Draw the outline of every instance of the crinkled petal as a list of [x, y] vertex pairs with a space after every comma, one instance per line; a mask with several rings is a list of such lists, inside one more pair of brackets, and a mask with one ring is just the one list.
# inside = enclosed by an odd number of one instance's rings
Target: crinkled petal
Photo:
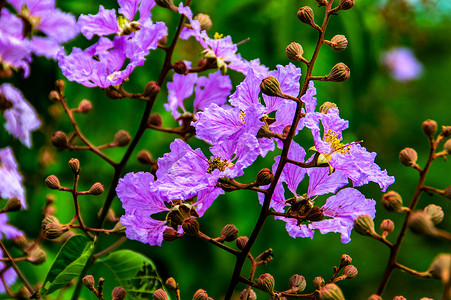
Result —
[[196, 207], [196, 211], [199, 215], [199, 217], [202, 217], [206, 210], [211, 206], [213, 202], [219, 195], [224, 194], [224, 191], [220, 188], [213, 187], [209, 187], [199, 192], [195, 203]]
[[133, 19], [135, 15], [138, 10], [140, 3], [143, 0], [118, 0], [119, 5], [120, 7], [118, 11], [122, 15], [130, 21], [133, 20]]
[[[15, 270], [10, 266], [6, 266], [3, 262], [0, 262], [0, 273], [2, 273], [2, 276], [5, 281], [6, 285], [6, 286], [10, 286], [15, 282], [17, 278], [17, 274]], [[2, 280], [0, 280], [0, 294], [5, 293], [6, 289]], [[0, 248], [0, 257], [3, 257], [3, 253]], [[6, 270], [4, 269], [7, 268]]]
[[301, 97], [301, 99], [304, 103], [305, 109], [307, 113], [311, 113], [314, 112], [317, 104], [317, 100], [315, 96], [317, 92], [315, 87], [314, 86], [314, 81], [312, 80], [310, 80], [308, 84], [308, 89], [306, 93]]
[[13, 197], [17, 197], [21, 201], [22, 207], [24, 210], [27, 206], [25, 199], [25, 190], [22, 182], [23, 178], [18, 169], [18, 167], [11, 148], [7, 147], [7, 148], [0, 149], [0, 178], [3, 178], [0, 181], [0, 197], [5, 199], [9, 199]]
[[57, 41], [51, 38], [36, 36], [34, 36], [31, 40], [30, 46], [32, 47], [32, 52], [36, 55], [40, 56], [44, 56], [49, 59], [56, 59], [58, 52], [62, 50], [63, 49]]
[[120, 32], [120, 29], [116, 17], [116, 13], [114, 9], [106, 10], [101, 4], [99, 7], [99, 12], [95, 15], [80, 15], [78, 22], [81, 32], [87, 39], [91, 39], [95, 35], [101, 36], [108, 35]]
[[229, 102], [234, 106], [238, 108], [243, 111], [249, 107], [257, 104], [261, 105], [259, 98], [260, 88], [260, 84], [264, 77], [262, 76], [258, 76], [253, 69], [249, 69], [247, 73], [246, 78], [237, 86], [236, 90], [230, 97]]
[[183, 103], [184, 100], [192, 95], [194, 90], [194, 86], [198, 79], [197, 73], [191, 73], [186, 75], [176, 74], [176, 72], [173, 76], [173, 81], [167, 83], [168, 91], [168, 103], [163, 105], [167, 111], [171, 111], [174, 118], [178, 118], [181, 114], [177, 111], [180, 107], [184, 113], [186, 110]]
[[198, 78], [197, 83], [195, 88], [195, 92], [196, 96], [194, 100], [194, 112], [199, 110], [203, 110], [211, 104], [214, 103], [221, 106], [226, 102], [232, 88], [231, 79], [226, 75], [222, 75], [220, 71], [209, 74], [208, 78], [203, 76]]
[[286, 222], [286, 229], [289, 235], [294, 238], [301, 237], [303, 238], [308, 237], [312, 239], [314, 235], [314, 231], [310, 228], [305, 225], [306, 224], [297, 225], [297, 221], [296, 219], [286, 218], [281, 217], [280, 219]]
[[50, 11], [46, 11], [41, 17], [41, 19], [37, 27], [37, 29], [41, 31], [58, 42], [63, 43], [68, 41], [74, 38], [79, 32], [79, 28], [76, 21], [75, 17], [71, 14], [62, 12], [58, 9], [54, 9]]
[[126, 234], [127, 238], [139, 241], [143, 243], [147, 243], [152, 246], [156, 245], [161, 246], [163, 239], [163, 233], [165, 229], [170, 227], [165, 225], [167, 221], [160, 221], [147, 217], [131, 214], [122, 216], [120, 220], [122, 224], [126, 226]]
[[307, 173], [310, 177], [308, 191], [307, 193], [309, 198], [311, 198], [315, 196], [322, 195], [329, 193], [335, 193], [338, 189], [342, 187], [348, 183], [348, 178], [345, 174], [338, 170], [330, 174], [330, 168], [326, 167], [319, 167], [315, 168], [311, 168], [307, 169]]
[[8, 239], [13, 239], [19, 236], [23, 235], [23, 232], [13, 226], [8, 224], [7, 221], [8, 221], [8, 217], [6, 213], [2, 213], [1, 215], [0, 213], [0, 239], [2, 239], [3, 235]]
[[29, 74], [29, 63], [31, 59], [29, 48], [29, 44], [28, 40], [21, 40], [12, 36], [9, 36], [0, 32], [0, 54], [1, 62], [5, 63], [17, 68], [22, 68], [24, 71], [24, 77], [27, 77]]
[[[281, 175], [280, 180], [286, 182], [289, 190], [294, 194], [292, 195], [297, 195], [297, 188], [300, 183], [304, 178], [306, 173], [306, 169], [293, 164], [287, 163], [284, 168]], [[294, 142], [292, 142], [289, 149], [288, 158], [292, 160], [300, 162], [304, 162], [304, 160], [306, 153], [304, 149], [301, 146]], [[275, 163], [273, 166], [273, 173], [275, 173], [277, 169], [280, 159], [280, 155], [275, 158]]]

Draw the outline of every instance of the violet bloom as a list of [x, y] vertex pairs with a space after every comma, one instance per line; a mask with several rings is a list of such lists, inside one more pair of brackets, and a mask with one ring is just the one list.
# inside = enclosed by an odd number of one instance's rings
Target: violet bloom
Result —
[[414, 54], [412, 50], [407, 48], [401, 47], [397, 47], [399, 48], [394, 48], [382, 54], [381, 59], [382, 64], [389, 70], [390, 74], [394, 79], [398, 81], [405, 82], [413, 80], [418, 78], [422, 75], [423, 71], [423, 66], [417, 59]]
[[[4, 33], [0, 27], [0, 68], [6, 72], [19, 69], [23, 69], [23, 76], [26, 77], [28, 76], [30, 71], [29, 64], [31, 61], [31, 57], [29, 53], [28, 46], [28, 42], [17, 38], [13, 36]], [[8, 77], [9, 73], [4, 76]], [[0, 21], [4, 22], [2, 18]]]
[[17, 164], [13, 154], [12, 149], [8, 147], [9, 148], [0, 149], [0, 178], [3, 180], [0, 180], [0, 197], [6, 199], [17, 197], [21, 202], [22, 208], [26, 208], [25, 195], [25, 190], [22, 183], [23, 179], [22, 175], [19, 173]]
[[[17, 279], [17, 275], [15, 271], [11, 266], [7, 266], [4, 262], [0, 262], [0, 278], [4, 279], [0, 281], [0, 294], [4, 293], [6, 292], [6, 288], [4, 285], [3, 280], [5, 281], [6, 285], [6, 286], [10, 286], [15, 283], [16, 279]], [[3, 253], [1, 249], [0, 250], [0, 257], [3, 257]], [[1, 225], [1, 220], [0, 222], [0, 227]]]
[[[137, 240], [143, 243], [147, 243], [152, 246], [157, 245], [161, 246], [163, 239], [163, 233], [165, 229], [172, 228], [182, 233], [181, 224], [183, 220], [191, 216], [196, 217], [201, 217], [210, 206], [221, 191], [216, 191], [204, 190], [199, 192], [196, 200], [175, 198], [176, 199], [164, 201], [160, 193], [153, 191], [153, 187], [159, 183], [154, 181], [153, 174], [142, 172], [137, 173], [128, 173], [124, 178], [120, 179], [116, 191], [118, 196], [122, 202], [125, 211], [125, 215], [121, 217], [121, 224], [126, 225], [126, 234], [129, 239]], [[152, 216], [166, 211], [167, 215], [164, 220], [153, 219]]]
[[1, 213], [0, 216], [0, 238], [1, 240], [4, 236], [7, 239], [13, 239], [19, 236], [23, 235], [23, 232], [13, 226], [8, 224], [8, 217], [6, 213]]
[[34, 108], [25, 100], [20, 90], [17, 89], [10, 84], [4, 83], [6, 84], [0, 85], [0, 103], [4, 102], [2, 106], [6, 107], [4, 114], [6, 121], [5, 127], [7, 131], [20, 140], [25, 146], [30, 147], [31, 145], [31, 132], [37, 129], [41, 126], [41, 123]]

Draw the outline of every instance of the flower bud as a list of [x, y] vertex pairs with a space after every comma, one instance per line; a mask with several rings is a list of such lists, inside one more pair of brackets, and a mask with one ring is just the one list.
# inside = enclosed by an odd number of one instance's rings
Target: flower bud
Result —
[[430, 204], [424, 208], [424, 212], [428, 214], [430, 216], [433, 223], [436, 224], [440, 223], [443, 219], [444, 217], [444, 213], [441, 207], [433, 204]]
[[12, 212], [20, 210], [22, 208], [22, 204], [20, 200], [16, 197], [11, 197], [13, 198], [8, 199], [5, 206], [0, 212]]
[[378, 295], [372, 294], [374, 295], [372, 295], [367, 299], [370, 300], [382, 300], [382, 298]]
[[67, 226], [54, 223], [51, 223], [47, 224], [44, 230], [44, 234], [46, 238], [50, 240], [55, 239], [59, 237], [65, 233], [69, 230]]
[[247, 298], [244, 298], [246, 294], [247, 290], [248, 289], [244, 289], [241, 293], [240, 296], [240, 300], [256, 300], [257, 298], [257, 296], [254, 290], [250, 288], [249, 291]]
[[325, 102], [320, 106], [319, 111], [319, 112], [323, 114], [327, 114], [327, 113], [330, 109], [337, 108], [338, 108], [336, 104], [331, 102]]
[[231, 242], [237, 239], [238, 235], [238, 230], [235, 225], [231, 224], [225, 225], [221, 232], [221, 237], [224, 238], [224, 241]]
[[152, 165], [156, 163], [152, 158], [151, 154], [146, 150], [142, 150], [138, 153], [137, 158], [137, 160], [142, 164], [148, 165]]
[[197, 290], [193, 296], [193, 300], [207, 300], [209, 298], [207, 292], [205, 290], [201, 289], [200, 289], [198, 290]]
[[410, 167], [416, 165], [417, 157], [418, 159], [417, 153], [414, 149], [410, 148], [404, 148], [399, 154], [399, 159], [403, 165]]
[[66, 150], [69, 146], [69, 141], [66, 134], [65, 133], [61, 131], [58, 131], [54, 133], [51, 139], [51, 141], [53, 145], [57, 150], [58, 151], [62, 151]]
[[325, 80], [326, 81], [339, 82], [343, 82], [349, 79], [350, 75], [350, 70], [345, 64], [340, 62], [341, 63], [338, 63], [333, 67]]
[[14, 247], [18, 248], [16, 249], [24, 250], [28, 247], [29, 243], [29, 242], [25, 236], [24, 235], [20, 235], [18, 236], [17, 236], [12, 239], [14, 244]]
[[442, 126], [442, 128], [441, 135], [445, 138], [447, 138], [451, 136], [451, 126]]
[[257, 280], [257, 284], [261, 289], [263, 291], [272, 295], [274, 291], [274, 287], [275, 283], [273, 276], [268, 273], [267, 273], [260, 275], [260, 276]]
[[331, 39], [331, 43], [330, 46], [333, 50], [338, 52], [346, 49], [348, 44], [348, 41], [344, 35], [336, 35]]
[[131, 140], [131, 136], [130, 135], [127, 131], [123, 130], [119, 130], [115, 135], [114, 137], [114, 141], [115, 145], [119, 147], [123, 147], [129, 144]]
[[178, 286], [174, 278], [172, 277], [171, 277], [167, 279], [165, 283], [166, 287], [170, 289], [175, 291], [176, 289], [177, 291]]
[[289, 59], [293, 61], [302, 61], [302, 56], [304, 52], [302, 47], [299, 43], [293, 42], [286, 47], [286, 55], [288, 58]]
[[70, 168], [75, 175], [78, 175], [80, 172], [80, 163], [78, 159], [76, 158], [71, 158], [68, 163]]
[[29, 254], [29, 255], [26, 260], [34, 265], [39, 265], [45, 262], [46, 258], [46, 254], [44, 250], [37, 246], [35, 246]]
[[160, 114], [156, 113], [151, 113], [147, 121], [147, 124], [150, 125], [157, 127], [161, 127], [163, 124], [163, 120]]
[[273, 251], [270, 247], [268, 250], [266, 250], [259, 255], [256, 259], [256, 261], [260, 264], [264, 264], [262, 265], [268, 264], [272, 261], [274, 256]]
[[389, 219], [386, 219], [382, 221], [380, 225], [380, 228], [382, 232], [382, 235], [384, 238], [394, 230], [394, 223], [393, 221]]
[[341, 0], [339, 6], [340, 10], [346, 10], [350, 9], [355, 6], [355, 1], [353, 0]]
[[412, 232], [419, 234], [431, 236], [436, 236], [437, 229], [436, 229], [432, 220], [431, 216], [423, 211], [414, 211], [410, 216], [408, 221], [408, 225]]
[[184, 75], [188, 74], [187, 69], [187, 67], [184, 61], [180, 60], [178, 61], [176, 61], [173, 66], [173, 69], [175, 73]]
[[274, 176], [271, 170], [267, 168], [263, 168], [258, 172], [257, 177], [255, 182], [255, 186], [261, 186], [270, 184], [274, 180]]
[[449, 187], [445, 188], [444, 193], [443, 191], [443, 196], [447, 198], [447, 199], [451, 199], [451, 186], [447, 186]]
[[192, 235], [197, 236], [199, 233], [199, 224], [195, 217], [191, 217], [183, 221], [182, 226], [184, 232]]
[[445, 280], [449, 280], [450, 276], [451, 264], [451, 254], [446, 253], [442, 253], [438, 255], [434, 258], [434, 259], [428, 270], [428, 271], [432, 276], [432, 278], [437, 279]]
[[59, 91], [63, 91], [65, 87], [65, 81], [60, 79], [61, 80], [57, 80], [55, 83], [56, 86]]
[[54, 175], [49, 175], [45, 180], [45, 184], [46, 184], [48, 188], [56, 190], [60, 188], [61, 188], [61, 186], [58, 178]]
[[392, 212], [401, 212], [403, 207], [403, 203], [402, 198], [399, 193], [398, 193], [394, 191], [390, 191], [386, 193], [385, 193], [382, 198], [381, 203], [386, 210]]
[[210, 16], [202, 13], [198, 13], [194, 18], [194, 19], [199, 21], [201, 28], [201, 30], [205, 30], [208, 31], [212, 26], [212, 22]]
[[81, 113], [85, 113], [83, 114], [89, 113], [92, 109], [92, 105], [90, 101], [85, 99], [79, 103], [78, 110]]
[[300, 21], [304, 23], [312, 26], [315, 24], [314, 21], [314, 13], [311, 7], [307, 6], [304, 6], [299, 9], [297, 13], [297, 16]]
[[116, 287], [115, 287], [112, 292], [112, 300], [124, 300], [126, 296], [126, 292], [124, 288], [120, 286]]
[[167, 8], [173, 10], [174, 6], [173, 1], [171, 0], [155, 0], [156, 4], [164, 8]]
[[319, 299], [322, 300], [345, 300], [344, 296], [341, 290], [336, 284], [330, 283], [321, 288], [319, 292]]
[[343, 270], [343, 274], [347, 279], [351, 279], [357, 276], [358, 272], [356, 267], [352, 265], [347, 265]]
[[401, 296], [396, 296], [392, 299], [395, 300], [407, 300], [405, 297]]
[[284, 97], [278, 80], [273, 76], [269, 76], [265, 78], [261, 82], [260, 86], [261, 92], [269, 96], [281, 97], [282, 98]]
[[242, 237], [238, 237], [238, 239], [236, 241], [236, 245], [239, 250], [243, 250], [245, 247], [248, 241], [248, 237], [244, 236], [240, 236]]
[[177, 231], [175, 229], [171, 228], [166, 228], [163, 233], [163, 240], [166, 241], [173, 241], [181, 237], [182, 235], [177, 233]]
[[449, 139], [445, 142], [444, 147], [444, 152], [445, 150], [447, 155], [451, 155], [451, 139]]
[[55, 216], [51, 215], [47, 215], [43, 220], [41, 225], [41, 229], [44, 231], [47, 225], [52, 223], [55, 224], [60, 224], [58, 219]]
[[375, 235], [374, 224], [373, 220], [369, 215], [365, 214], [364, 214], [355, 219], [354, 224], [354, 228], [356, 232], [362, 235], [367, 236], [372, 236], [374, 233]]
[[82, 280], [83, 285], [89, 289], [91, 291], [92, 291], [96, 288], [94, 286], [95, 284], [95, 280], [93, 276], [91, 275], [86, 275]]
[[151, 81], [147, 83], [144, 90], [144, 96], [151, 98], [155, 98], [160, 91], [160, 87], [155, 81]]
[[428, 119], [422, 123], [422, 129], [426, 136], [430, 138], [432, 140], [437, 131], [438, 126], [436, 121]]
[[324, 219], [324, 215], [323, 210], [319, 207], [315, 206], [308, 210], [308, 211], [305, 217], [307, 219], [305, 220], [316, 222], [320, 221]]
[[295, 274], [290, 277], [289, 282], [290, 289], [294, 292], [302, 292], [306, 287], [306, 281], [304, 277], [300, 275], [296, 274]]
[[168, 297], [166, 293], [163, 289], [159, 289], [155, 291], [153, 295], [153, 299], [156, 300], [168, 300]]
[[104, 188], [102, 184], [98, 182], [94, 184], [93, 184], [88, 192], [91, 195], [99, 195], [103, 193], [104, 192]]
[[60, 97], [57, 91], [53, 90], [49, 93], [49, 99], [52, 101], [59, 101], [60, 99]]
[[340, 268], [351, 264], [352, 263], [352, 259], [349, 255], [345, 254], [343, 254], [340, 259]]
[[322, 277], [318, 276], [319, 277], [315, 277], [313, 281], [314, 285], [318, 288], [321, 288], [323, 285], [324, 287], [325, 281]]

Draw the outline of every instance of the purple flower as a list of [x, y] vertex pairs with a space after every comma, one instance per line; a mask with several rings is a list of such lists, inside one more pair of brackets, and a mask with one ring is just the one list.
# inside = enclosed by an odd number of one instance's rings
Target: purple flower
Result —
[[10, 84], [4, 83], [6, 84], [0, 85], [0, 101], [6, 101], [9, 107], [4, 112], [4, 116], [7, 121], [5, 125], [6, 130], [21, 141], [25, 145], [30, 148], [31, 144], [31, 132], [37, 129], [42, 125], [34, 109], [24, 98], [21, 92]]
[[0, 178], [3, 180], [0, 180], [0, 197], [5, 199], [9, 199], [13, 197], [17, 197], [21, 202], [22, 208], [26, 208], [25, 195], [25, 191], [22, 183], [23, 179], [22, 175], [19, 173], [17, 164], [12, 151], [10, 147], [6, 148], [0, 149]]
[[[15, 271], [11, 266], [7, 266], [4, 262], [0, 262], [0, 277], [4, 279], [6, 286], [11, 286], [16, 281], [17, 277], [17, 275]], [[1, 294], [6, 292], [6, 288], [4, 285], [3, 280], [0, 280], [0, 294]], [[3, 257], [3, 253], [0, 248], [0, 257]]]
[[[0, 213], [0, 239], [4, 238], [3, 237], [3, 235], [7, 239], [12, 239], [22, 235], [24, 234], [19, 230], [13, 226], [8, 224], [8, 217], [6, 213], [2, 213], [1, 215]], [[0, 252], [1, 254], [1, 249]]]
[[24, 78], [28, 76], [30, 71], [29, 64], [31, 61], [31, 57], [29, 53], [28, 46], [28, 41], [19, 39], [13, 36], [4, 33], [0, 27], [0, 67], [4, 70], [18, 69], [22, 69], [24, 73], [23, 74]]
[[422, 75], [423, 71], [423, 66], [416, 58], [412, 50], [407, 48], [401, 47], [397, 47], [385, 52], [381, 56], [381, 61], [384, 66], [389, 70], [390, 74], [394, 79], [398, 81], [405, 82], [413, 80], [418, 78]]

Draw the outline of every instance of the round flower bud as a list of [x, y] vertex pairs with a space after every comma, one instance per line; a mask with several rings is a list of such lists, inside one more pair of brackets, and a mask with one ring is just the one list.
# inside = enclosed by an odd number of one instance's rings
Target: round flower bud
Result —
[[69, 141], [66, 134], [65, 133], [61, 131], [58, 131], [54, 133], [51, 139], [51, 141], [53, 145], [57, 150], [58, 151], [62, 151], [66, 150], [69, 146]]
[[333, 67], [325, 80], [327, 81], [338, 82], [343, 82], [349, 79], [350, 75], [350, 70], [345, 64], [340, 62], [341, 63], [338, 63]]
[[355, 219], [354, 224], [354, 228], [356, 232], [362, 235], [367, 236], [372, 236], [374, 233], [375, 235], [374, 224], [373, 220], [369, 215], [365, 214], [364, 214]]
[[102, 184], [98, 182], [94, 184], [93, 184], [88, 192], [89, 192], [90, 195], [99, 195], [103, 193], [104, 192], [104, 188]]
[[414, 149], [410, 148], [404, 148], [399, 154], [399, 159], [403, 165], [410, 167], [416, 164], [417, 158], [418, 158], [417, 153]]
[[33, 264], [34, 265], [39, 265], [45, 262], [46, 258], [46, 254], [44, 250], [37, 246], [35, 246], [31, 252], [30, 251], [28, 258], [27, 256], [27, 261]]
[[144, 90], [144, 94], [143, 95], [147, 97], [153, 98], [157, 97], [156, 96], [160, 91], [160, 87], [155, 81], [151, 81], [147, 83]]
[[163, 289], [159, 289], [155, 291], [153, 295], [153, 299], [156, 300], [168, 300], [168, 297], [166, 293]]
[[241, 292], [240, 296], [240, 300], [256, 300], [257, 298], [257, 296], [254, 290], [253, 289], [249, 289], [249, 291], [248, 295], [246, 299], [244, 298], [246, 294], [247, 289], [245, 289]]
[[428, 119], [422, 123], [422, 128], [425, 135], [431, 139], [433, 138], [437, 131], [438, 126], [436, 121]]
[[313, 281], [314, 285], [318, 288], [320, 288], [325, 285], [325, 281], [322, 277], [318, 276], [319, 277], [315, 277]]
[[137, 160], [142, 164], [148, 165], [152, 165], [156, 163], [152, 158], [151, 154], [146, 150], [142, 150], [138, 153], [137, 158]]
[[187, 69], [187, 67], [184, 61], [180, 60], [178, 61], [176, 61], [173, 66], [173, 69], [175, 73], [184, 75], [188, 74]]
[[201, 30], [205, 30], [207, 31], [212, 27], [212, 23], [211, 18], [207, 15], [202, 13], [198, 13], [194, 18], [194, 19], [199, 21], [201, 28]]
[[163, 240], [166, 241], [173, 241], [181, 237], [182, 235], [177, 233], [177, 231], [175, 229], [171, 228], [166, 228], [163, 233]]
[[178, 286], [174, 278], [172, 277], [171, 277], [167, 279], [165, 283], [166, 287], [170, 289], [175, 291], [176, 289], [177, 291]]
[[330, 109], [337, 108], [338, 108], [336, 104], [331, 102], [325, 102], [320, 106], [319, 111], [320, 113], [327, 114], [327, 113]]
[[451, 126], [442, 126], [442, 130], [441, 135], [445, 138], [447, 138], [451, 136]]
[[126, 292], [124, 288], [120, 286], [116, 287], [115, 287], [112, 292], [112, 300], [124, 300], [126, 296]]
[[263, 168], [258, 172], [257, 177], [255, 182], [255, 186], [261, 186], [270, 184], [274, 180], [274, 176], [271, 170], [267, 168]]
[[83, 285], [86, 287], [91, 291], [93, 291], [95, 287], [94, 288], [95, 282], [95, 280], [93, 276], [91, 275], [86, 275], [82, 280]]
[[395, 300], [406, 300], [406, 298], [402, 296], [396, 296], [392, 299]]
[[5, 206], [0, 212], [12, 212], [20, 210], [22, 207], [21, 201], [16, 197], [11, 197], [13, 198], [8, 199]]
[[451, 139], [449, 139], [445, 142], [444, 147], [444, 151], [446, 151], [447, 155], [451, 155]]
[[428, 271], [432, 276], [432, 278], [437, 279], [441, 279], [441, 280], [450, 278], [451, 262], [451, 254], [443, 253], [438, 255], [434, 258], [434, 259], [428, 270]]
[[351, 264], [352, 263], [352, 259], [349, 255], [345, 254], [343, 254], [340, 259], [340, 267], [343, 267]]
[[119, 147], [123, 147], [129, 144], [131, 140], [131, 136], [130, 135], [127, 131], [123, 130], [119, 130], [115, 135], [114, 137], [114, 141], [115, 145]]
[[221, 237], [225, 238], [224, 239], [224, 241], [231, 242], [237, 239], [238, 235], [238, 230], [235, 225], [231, 224], [225, 225], [221, 232]]
[[435, 228], [434, 224], [430, 215], [423, 211], [414, 211], [410, 216], [408, 221], [408, 225], [412, 232], [419, 234], [431, 236], [435, 236], [436, 234], [437, 229]]
[[261, 82], [260, 86], [261, 92], [269, 96], [283, 97], [283, 93], [281, 89], [279, 81], [273, 76], [269, 76], [265, 78]]
[[402, 211], [403, 203], [402, 198], [399, 193], [398, 193], [394, 191], [390, 191], [386, 193], [385, 193], [382, 198], [381, 203], [386, 210], [392, 212], [400, 212]]
[[302, 56], [304, 52], [302, 47], [299, 43], [293, 42], [286, 47], [286, 55], [288, 58], [289, 59], [293, 61], [301, 61], [303, 57]]
[[201, 289], [200, 289], [198, 290], [197, 290], [193, 296], [193, 300], [207, 300], [209, 298], [207, 292], [205, 290]]
[[49, 99], [52, 101], [59, 101], [60, 99], [60, 97], [57, 91], [53, 90], [49, 93]]
[[156, 113], [151, 113], [147, 121], [147, 124], [150, 125], [158, 127], [161, 127], [163, 124], [163, 120], [160, 114]]
[[56, 190], [60, 188], [61, 188], [61, 186], [58, 178], [54, 175], [49, 175], [45, 180], [45, 184], [46, 184], [48, 188]]
[[319, 207], [315, 206], [308, 210], [308, 211], [305, 217], [307, 219], [305, 220], [316, 222], [320, 221], [324, 219], [324, 215], [323, 210]]
[[321, 288], [321, 289], [319, 293], [319, 299], [322, 300], [345, 300], [344, 296], [341, 290], [336, 284], [330, 283]]
[[382, 298], [378, 295], [372, 294], [374, 295], [372, 295], [367, 299], [370, 300], [382, 300]]
[[236, 241], [236, 245], [239, 250], [243, 250], [245, 247], [248, 241], [248, 237], [244, 236], [240, 236], [242, 237], [238, 237], [238, 239]]
[[274, 291], [274, 287], [275, 283], [273, 276], [268, 273], [267, 273], [260, 275], [258, 279], [257, 278], [257, 283], [261, 290], [272, 295]]
[[18, 236], [13, 238], [14, 247], [18, 248], [16, 249], [24, 250], [28, 247], [29, 243], [27, 239], [24, 235], [20, 235]]
[[304, 277], [300, 275], [296, 274], [290, 277], [289, 282], [290, 289], [295, 292], [302, 292], [306, 287], [306, 281]]
[[355, 1], [353, 0], [341, 0], [339, 6], [340, 10], [346, 10], [350, 9], [355, 6]]
[[297, 13], [297, 16], [300, 21], [306, 24], [313, 26], [314, 24], [314, 13], [311, 7], [307, 6], [304, 6], [299, 9]]
[[352, 265], [347, 265], [343, 270], [343, 275], [345, 275], [347, 279], [351, 279], [357, 276], [358, 272], [356, 267]]
[[380, 228], [382, 232], [382, 235], [384, 238], [394, 230], [394, 223], [393, 221], [389, 219], [386, 219], [382, 221], [380, 225]]
[[75, 175], [78, 175], [80, 172], [80, 163], [78, 159], [76, 158], [71, 158], [68, 163], [70, 168]]
[[81, 113], [85, 113], [83, 114], [89, 113], [92, 109], [92, 105], [90, 101], [85, 99], [79, 103], [78, 110]]
[[172, 0], [155, 0], [155, 3], [160, 6], [164, 8], [167, 8], [172, 10], [174, 6], [174, 5]]
[[55, 239], [59, 237], [65, 233], [69, 230], [67, 226], [54, 223], [51, 223], [47, 224], [44, 230], [44, 234], [46, 238], [50, 240]]
[[333, 50], [338, 52], [346, 49], [348, 44], [348, 41], [344, 35], [336, 35], [331, 39], [331, 43], [330, 46]]
[[65, 83], [64, 80], [60, 80], [62, 79], [58, 80], [55, 83], [56, 86], [59, 91], [63, 91], [65, 87]]
[[443, 220], [444, 216], [444, 213], [441, 207], [433, 204], [430, 204], [424, 208], [424, 212], [428, 214], [435, 225], [439, 223]]
[[192, 235], [197, 236], [199, 233], [199, 224], [195, 217], [191, 217], [183, 221], [182, 226], [184, 232]]
[[58, 219], [55, 216], [51, 215], [47, 215], [43, 220], [41, 225], [41, 229], [45, 230], [45, 229], [47, 225], [52, 223], [56, 224], [60, 224]]

